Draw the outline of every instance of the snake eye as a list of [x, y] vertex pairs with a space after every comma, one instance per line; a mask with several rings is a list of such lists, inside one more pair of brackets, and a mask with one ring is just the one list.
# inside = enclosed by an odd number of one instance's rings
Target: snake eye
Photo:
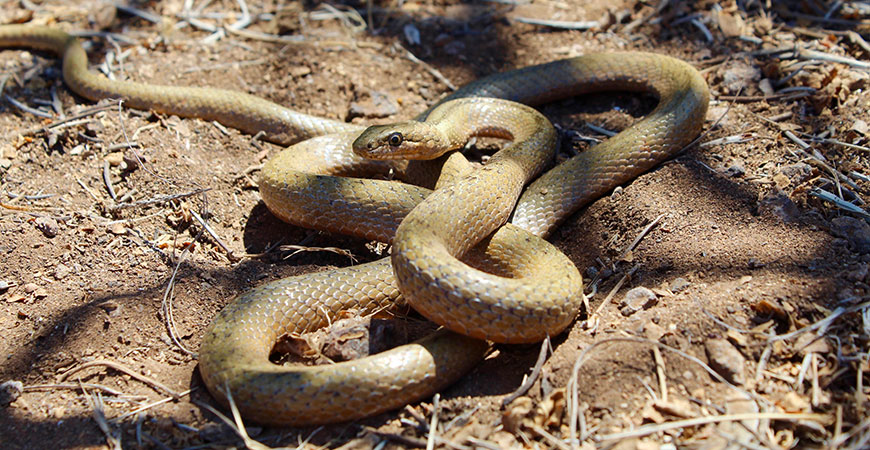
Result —
[[390, 146], [395, 147], [399, 146], [403, 142], [403, 138], [402, 134], [398, 132], [395, 132], [390, 134], [387, 138], [387, 142], [388, 142]]

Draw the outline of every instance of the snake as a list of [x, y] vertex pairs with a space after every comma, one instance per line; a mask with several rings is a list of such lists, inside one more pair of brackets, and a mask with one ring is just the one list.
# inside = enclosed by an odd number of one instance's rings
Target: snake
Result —
[[[656, 166], [689, 144], [701, 132], [710, 95], [705, 80], [690, 64], [664, 55], [640, 52], [589, 54], [489, 75], [465, 85], [405, 124], [369, 127], [304, 114], [243, 92], [200, 87], [166, 86], [107, 79], [88, 70], [88, 57], [77, 38], [59, 29], [25, 24], [0, 26], [0, 47], [28, 48], [53, 53], [62, 58], [64, 83], [76, 94], [93, 101], [115, 97], [131, 108], [212, 120], [287, 147], [263, 166], [259, 183], [262, 200], [273, 214], [291, 224], [392, 243], [391, 257], [364, 264], [276, 280], [242, 293], [222, 310], [205, 331], [199, 351], [199, 372], [210, 393], [223, 405], [234, 404], [245, 419], [271, 425], [307, 425], [347, 421], [375, 415], [429, 397], [462, 377], [484, 357], [493, 342], [535, 342], [565, 330], [578, 312], [583, 280], [570, 260], [544, 239], [563, 221], [588, 203]], [[414, 343], [356, 360], [321, 366], [277, 365], [268, 359], [278, 337], [322, 328], [349, 308], [368, 314], [397, 304], [409, 304], [443, 329]], [[532, 120], [536, 131], [549, 126], [523, 107], [491, 99], [499, 99], [533, 106], [598, 91], [628, 91], [650, 94], [659, 100], [652, 112], [615, 136], [555, 166], [524, 187], [549, 159], [529, 150], [553, 139], [511, 128]], [[514, 139], [481, 168], [472, 170], [458, 152], [423, 161], [405, 161], [403, 149], [429, 137], [415, 138], [415, 130], [423, 125], [446, 129], [450, 141], [478, 134]], [[409, 181], [419, 176], [419, 186], [387, 179]], [[518, 153], [533, 161], [518, 164]], [[475, 131], [472, 120], [485, 120]]]

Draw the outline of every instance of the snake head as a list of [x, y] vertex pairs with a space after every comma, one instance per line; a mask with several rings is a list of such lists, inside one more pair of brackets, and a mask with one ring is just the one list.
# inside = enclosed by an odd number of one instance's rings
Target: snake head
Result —
[[438, 130], [425, 123], [414, 121], [395, 124], [371, 126], [362, 132], [352, 145], [354, 153], [367, 159], [384, 160], [406, 159], [425, 160], [437, 158], [449, 150], [448, 146], [444, 145]]

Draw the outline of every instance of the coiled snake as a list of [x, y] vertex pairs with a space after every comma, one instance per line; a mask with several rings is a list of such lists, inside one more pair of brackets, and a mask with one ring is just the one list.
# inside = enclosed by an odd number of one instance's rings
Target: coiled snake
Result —
[[[391, 182], [348, 177], [395, 171], [400, 177], [432, 172], [433, 163], [390, 163], [362, 158], [351, 152], [351, 145], [363, 127], [302, 114], [245, 93], [208, 88], [158, 86], [106, 79], [87, 70], [87, 55], [74, 37], [56, 29], [24, 25], [0, 26], [0, 46], [47, 50], [63, 57], [64, 82], [76, 93], [88, 99], [122, 98], [129, 107], [216, 121], [252, 134], [263, 131], [267, 139], [283, 145], [303, 141], [272, 158], [261, 173], [261, 194], [270, 211], [289, 223], [393, 243], [392, 262], [386, 260], [274, 281], [244, 293], [224, 309], [208, 328], [199, 352], [200, 373], [211, 393], [224, 404], [229, 391], [244, 417], [261, 423], [305, 425], [349, 420], [383, 412], [432, 395], [472, 368], [489, 348], [483, 339], [499, 342], [533, 342], [561, 332], [577, 314], [581, 277], [569, 260], [542, 239], [566, 217], [594, 199], [656, 165], [690, 142], [701, 131], [709, 97], [706, 83], [691, 66], [669, 57], [645, 53], [593, 54], [493, 75], [466, 85], [417, 118], [452, 124], [464, 134], [490, 134], [515, 140], [482, 169], [468, 173], [466, 163], [437, 160], [448, 168], [432, 196], [427, 188]], [[603, 89], [652, 93], [660, 101], [652, 113], [618, 135], [553, 168], [525, 188], [508, 225], [502, 227], [525, 181], [542, 167], [547, 158], [529, 149], [554, 140], [553, 133], [535, 134], [550, 125], [544, 120], [528, 130], [499, 125], [500, 121], [534, 121], [536, 112], [480, 98], [446, 102], [469, 97], [494, 97], [532, 105]], [[417, 342], [356, 361], [313, 367], [282, 367], [267, 359], [276, 340], [286, 333], [309, 331], [323, 326], [340, 312], [352, 308], [371, 313], [404, 298], [423, 314], [448, 329]], [[407, 144], [406, 128], [373, 129], [356, 142], [355, 151], [375, 154], [379, 145]], [[515, 163], [516, 156], [532, 158], [530, 163]], [[487, 267], [489, 275], [474, 267]]]

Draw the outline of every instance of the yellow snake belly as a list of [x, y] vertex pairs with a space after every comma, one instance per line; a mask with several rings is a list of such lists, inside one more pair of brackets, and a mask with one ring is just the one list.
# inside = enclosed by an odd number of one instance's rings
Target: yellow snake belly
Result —
[[[428, 396], [448, 385], [476, 364], [487, 350], [486, 342], [445, 331], [415, 343], [356, 361], [316, 367], [280, 367], [267, 360], [276, 339], [285, 333], [308, 331], [322, 326], [348, 307], [369, 313], [406, 297], [424, 314], [449, 329], [504, 342], [528, 342], [561, 332], [576, 314], [576, 291], [568, 288], [566, 307], [555, 308], [547, 299], [526, 303], [527, 283], [576, 277], [541, 263], [541, 258], [566, 259], [541, 240], [531, 240], [530, 236], [546, 237], [561, 221], [587, 203], [655, 166], [691, 141], [701, 131], [709, 97], [706, 83], [691, 66], [670, 57], [645, 53], [593, 54], [497, 74], [471, 83], [441, 101], [474, 96], [502, 98], [533, 105], [594, 91], [621, 90], [650, 93], [660, 100], [653, 112], [623, 132], [545, 173], [523, 191], [509, 225], [498, 228], [506, 212], [484, 212], [487, 231], [465, 230], [459, 238], [413, 208], [420, 203], [440, 215], [451, 209], [438, 191], [431, 201], [428, 189], [392, 182], [336, 177], [394, 170], [412, 172], [411, 168], [367, 161], [351, 153], [350, 146], [362, 127], [302, 114], [246, 94], [218, 89], [162, 86], [108, 80], [87, 71], [87, 57], [75, 38], [55, 29], [17, 25], [0, 26], [0, 47], [29, 47], [62, 55], [64, 80], [73, 91], [88, 99], [121, 98], [130, 107], [217, 121], [249, 133], [266, 132], [266, 138], [282, 145], [325, 134], [287, 149], [268, 162], [261, 175], [261, 194], [270, 211], [292, 223], [386, 241], [398, 231], [393, 254], [398, 281], [388, 259], [338, 270], [314, 273], [268, 283], [241, 295], [220, 313], [204, 335], [199, 358], [201, 375], [211, 393], [225, 405], [229, 391], [244, 418], [267, 424], [312, 424], [349, 420], [396, 408]], [[472, 268], [456, 260], [459, 256], [475, 265], [494, 265], [497, 276], [481, 280]], [[483, 301], [477, 288], [506, 289], [515, 295]], [[445, 245], [445, 238], [450, 245], [430, 259], [420, 245]], [[473, 206], [449, 222], [454, 224], [479, 217]], [[527, 251], [517, 251], [516, 241], [535, 242]], [[487, 194], [486, 183], [479, 183], [477, 193]], [[550, 292], [550, 281], [537, 288]], [[434, 228], [418, 238], [420, 228]], [[424, 120], [437, 105], [418, 117]], [[535, 329], [544, 322], [550, 329]], [[444, 260], [450, 267], [440, 272]], [[455, 237], [463, 244], [449, 243]]]

